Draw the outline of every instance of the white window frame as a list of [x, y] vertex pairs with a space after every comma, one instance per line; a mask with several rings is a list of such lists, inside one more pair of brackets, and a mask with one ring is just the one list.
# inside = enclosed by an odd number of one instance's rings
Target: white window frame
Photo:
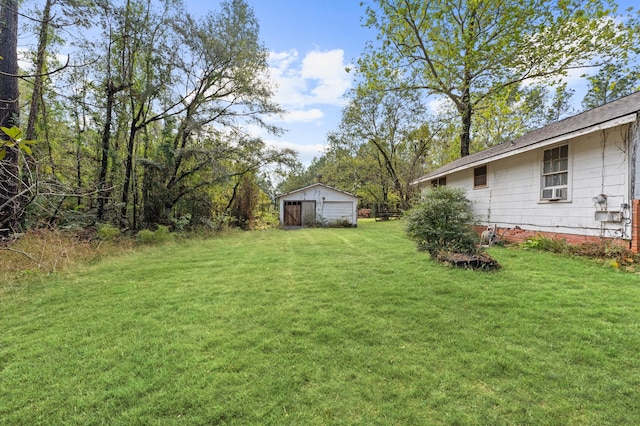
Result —
[[[478, 166], [473, 168], [473, 189], [483, 189], [488, 187], [488, 168], [487, 164], [482, 164], [484, 165]], [[480, 169], [484, 167], [484, 175], [479, 175], [483, 177], [484, 177], [484, 183], [482, 184], [478, 184], [476, 178], [479, 176], [476, 176], [476, 171]]]
[[[540, 202], [571, 202], [571, 152], [569, 148], [569, 144], [561, 144], [541, 150], [541, 168], [540, 191]], [[564, 152], [565, 150], [567, 156], [563, 156]]]

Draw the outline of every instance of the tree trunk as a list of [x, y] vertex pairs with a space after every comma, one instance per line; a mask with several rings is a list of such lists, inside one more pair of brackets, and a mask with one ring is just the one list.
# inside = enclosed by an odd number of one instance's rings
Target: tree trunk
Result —
[[97, 188], [98, 194], [98, 205], [96, 218], [98, 222], [102, 222], [104, 215], [104, 209], [106, 194], [106, 181], [108, 166], [108, 162], [111, 134], [112, 118], [114, 99], [116, 92], [117, 92], [109, 78], [106, 89], [107, 94], [106, 111], [106, 115], [105, 122], [102, 134], [101, 153], [101, 162]]
[[130, 130], [129, 138], [127, 146], [127, 152], [124, 181], [122, 191], [122, 196], [121, 200], [122, 206], [120, 215], [121, 225], [127, 227], [127, 211], [129, 200], [129, 193], [133, 171], [133, 162], [136, 134], [137, 132], [136, 119], [133, 119]]
[[[0, 0], [0, 57], [3, 57], [0, 61], [0, 127], [10, 127], [19, 125], [19, 91], [18, 86], [17, 33], [18, 23], [17, 2], [12, 0]], [[19, 182], [18, 151], [14, 148], [7, 148], [5, 157], [0, 163], [0, 236], [5, 236], [17, 229], [20, 208], [18, 195], [19, 189]], [[3, 140], [7, 139], [3, 133], [0, 136]]]
[[34, 74], [33, 89], [31, 100], [26, 132], [26, 139], [31, 140], [36, 140], [36, 121], [39, 110], [45, 69], [45, 59], [46, 48], [48, 44], [48, 36], [51, 6], [51, 0], [46, 0], [41, 19], [37, 52]]
[[463, 157], [470, 155], [470, 146], [471, 138], [470, 136], [472, 120], [472, 107], [470, 93], [471, 78], [468, 70], [465, 70], [465, 76], [464, 87], [458, 108], [461, 115], [462, 127], [460, 137], [460, 156]]
[[471, 120], [471, 106], [467, 104], [462, 112], [461, 120], [462, 118], [462, 130], [460, 136], [460, 157], [464, 157], [470, 155], [470, 142]]
[[[134, 161], [137, 135], [140, 130], [144, 128], [144, 114], [145, 108], [143, 104], [141, 104], [132, 120], [130, 127], [129, 138], [127, 146], [127, 152], [125, 172], [122, 194], [121, 221], [123, 226], [126, 226], [127, 218], [127, 211], [129, 200], [129, 195], [132, 185], [132, 180], [135, 176], [135, 166]], [[131, 111], [133, 112], [135, 108], [135, 103], [132, 98], [131, 103]], [[134, 213], [133, 226], [135, 230], [135, 216], [135, 205], [134, 208]], [[133, 190], [136, 191], [135, 184]]]

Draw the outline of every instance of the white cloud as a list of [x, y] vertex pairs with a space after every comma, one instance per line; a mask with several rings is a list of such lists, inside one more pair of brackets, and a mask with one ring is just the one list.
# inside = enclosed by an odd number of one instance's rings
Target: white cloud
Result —
[[[351, 86], [351, 80], [346, 68], [350, 65], [344, 63], [344, 51], [340, 49], [325, 51], [314, 50], [309, 52], [301, 59], [297, 50], [293, 49], [285, 52], [272, 52], [269, 59], [270, 67], [270, 74], [277, 84], [275, 100], [286, 109], [303, 110], [312, 105], [326, 105], [341, 106], [345, 104], [344, 95]], [[309, 116], [317, 113], [293, 114], [288, 118], [302, 117], [306, 120]]]
[[286, 112], [282, 117], [282, 121], [287, 122], [312, 122], [317, 121], [321, 119], [325, 116], [324, 112], [317, 108], [313, 108], [308, 110], [291, 110]]
[[351, 64], [345, 63], [343, 49], [337, 49], [322, 51], [317, 49], [301, 54], [295, 48], [286, 51], [269, 53], [269, 77], [276, 85], [273, 100], [283, 107], [286, 112], [280, 117], [271, 117], [270, 122], [287, 130], [285, 137], [268, 137], [262, 134], [264, 142], [274, 147], [292, 149], [298, 153], [298, 159], [304, 164], [310, 164], [313, 158], [322, 156], [326, 150], [326, 134], [330, 129], [331, 123], [340, 121], [340, 108], [346, 104], [344, 96], [351, 87], [351, 77], [346, 70]]
[[302, 163], [306, 164], [310, 163], [313, 158], [322, 156], [325, 152], [327, 147], [325, 144], [301, 144], [283, 140], [270, 139], [265, 141], [266, 145], [276, 148], [286, 148], [294, 150], [299, 154], [298, 158]]
[[256, 124], [246, 123], [243, 129], [250, 137], [257, 138], [262, 138], [266, 135], [268, 134], [264, 128], [263, 127]]
[[427, 105], [428, 110], [433, 114], [438, 114], [444, 111], [448, 111], [453, 108], [453, 104], [451, 100], [447, 97], [443, 95], [433, 95], [428, 98]]
[[285, 52], [270, 52], [269, 57], [269, 62], [276, 65], [279, 70], [284, 71], [291, 66], [291, 64], [298, 60], [298, 53], [296, 49], [292, 49]]
[[344, 61], [344, 51], [340, 49], [337, 49], [325, 52], [313, 51], [308, 53], [302, 62], [301, 74], [305, 79], [317, 81], [317, 85], [311, 90], [311, 95], [315, 103], [322, 103], [334, 105], [344, 105], [345, 100], [343, 96], [351, 86], [350, 76], [346, 71]]

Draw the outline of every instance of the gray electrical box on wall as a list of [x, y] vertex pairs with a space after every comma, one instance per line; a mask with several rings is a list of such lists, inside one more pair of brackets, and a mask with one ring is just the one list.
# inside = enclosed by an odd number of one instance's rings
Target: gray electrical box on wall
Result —
[[596, 211], [595, 214], [595, 219], [596, 221], [605, 222], [621, 222], [622, 220], [622, 216], [620, 211]]

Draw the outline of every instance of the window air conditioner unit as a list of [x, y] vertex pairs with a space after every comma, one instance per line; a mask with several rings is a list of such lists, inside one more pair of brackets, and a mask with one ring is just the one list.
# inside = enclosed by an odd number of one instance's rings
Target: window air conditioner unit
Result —
[[567, 188], [549, 188], [542, 190], [542, 200], [555, 201], [561, 200], [567, 198], [566, 194]]

